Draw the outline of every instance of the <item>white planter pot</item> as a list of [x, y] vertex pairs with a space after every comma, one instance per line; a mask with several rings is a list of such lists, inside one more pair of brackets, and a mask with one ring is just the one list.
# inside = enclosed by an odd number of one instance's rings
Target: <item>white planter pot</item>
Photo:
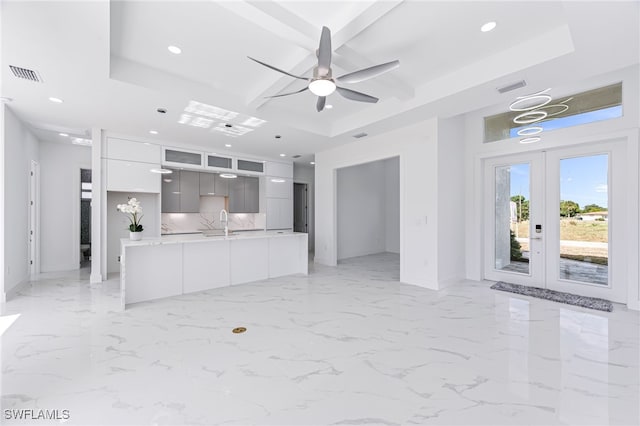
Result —
[[138, 241], [142, 239], [142, 232], [130, 232], [130, 240], [134, 241]]

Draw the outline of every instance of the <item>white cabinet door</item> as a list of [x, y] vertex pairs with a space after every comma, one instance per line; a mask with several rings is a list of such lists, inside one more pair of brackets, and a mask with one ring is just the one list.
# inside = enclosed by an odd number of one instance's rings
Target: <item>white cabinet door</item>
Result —
[[107, 191], [161, 193], [161, 175], [156, 173], [151, 172], [151, 169], [160, 167], [160, 164], [153, 164], [119, 160], [107, 159]]
[[217, 240], [203, 243], [185, 243], [183, 251], [183, 293], [188, 293], [222, 287], [230, 285], [229, 256], [229, 241], [225, 240]]
[[293, 180], [289, 178], [266, 177], [266, 191], [265, 195], [269, 198], [293, 198]]
[[266, 175], [270, 176], [290, 178], [293, 178], [293, 163], [285, 163], [273, 162], [269, 161], [266, 165]]
[[160, 145], [132, 141], [123, 139], [113, 138], [107, 138], [107, 158], [140, 162], [152, 163], [156, 164], [161, 162], [161, 149]]
[[291, 199], [267, 198], [266, 201], [267, 205], [266, 212], [267, 229], [288, 229], [293, 227], [293, 203]]

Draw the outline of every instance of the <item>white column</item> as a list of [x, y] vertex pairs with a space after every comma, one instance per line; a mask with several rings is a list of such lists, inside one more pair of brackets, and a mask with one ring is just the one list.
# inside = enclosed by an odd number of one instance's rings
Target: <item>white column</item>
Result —
[[107, 276], [103, 273], [104, 267], [102, 260], [103, 246], [102, 217], [103, 205], [106, 200], [104, 196], [101, 155], [102, 149], [102, 130], [98, 128], [92, 128], [92, 175], [91, 230], [91, 268], [90, 283], [96, 283], [101, 282]]

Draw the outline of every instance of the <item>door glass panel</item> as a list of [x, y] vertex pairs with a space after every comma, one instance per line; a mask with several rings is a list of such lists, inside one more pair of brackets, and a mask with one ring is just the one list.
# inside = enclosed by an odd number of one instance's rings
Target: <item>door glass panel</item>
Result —
[[559, 205], [560, 221], [560, 241], [559, 278], [574, 281], [603, 285], [608, 285], [609, 242], [608, 191], [608, 154], [560, 159], [560, 201]]
[[495, 269], [499, 270], [525, 274], [529, 274], [529, 204], [530, 182], [530, 163], [523, 163], [495, 167]]

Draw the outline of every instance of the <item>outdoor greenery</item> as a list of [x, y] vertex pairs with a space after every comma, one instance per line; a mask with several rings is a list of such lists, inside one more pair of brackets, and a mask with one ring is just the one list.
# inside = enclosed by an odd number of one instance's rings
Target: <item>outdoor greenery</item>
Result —
[[515, 235], [513, 231], [510, 231], [510, 256], [511, 260], [522, 260], [522, 252], [520, 243], [517, 241]]
[[560, 203], [560, 217], [573, 217], [580, 213], [580, 208], [579, 204], [573, 201], [567, 200], [569, 201], [561, 200]]
[[511, 197], [511, 201], [516, 202], [516, 213], [518, 222], [525, 221], [529, 219], [529, 201], [524, 196], [520, 195], [516, 195]]

